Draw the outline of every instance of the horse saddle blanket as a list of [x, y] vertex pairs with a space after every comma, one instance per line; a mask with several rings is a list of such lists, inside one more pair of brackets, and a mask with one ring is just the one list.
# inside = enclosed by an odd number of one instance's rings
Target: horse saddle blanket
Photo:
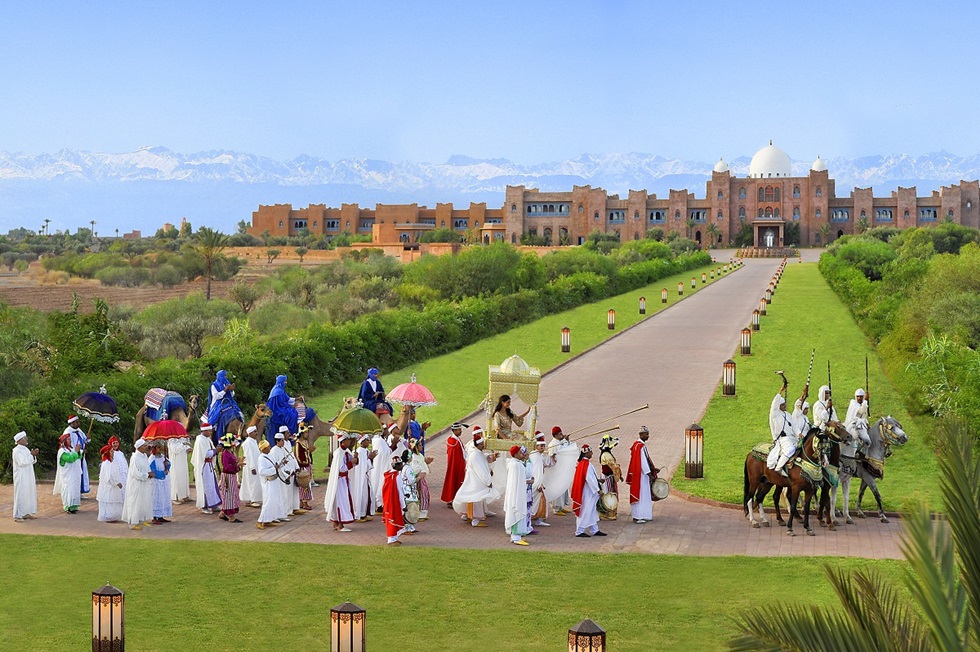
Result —
[[801, 471], [809, 483], [817, 488], [822, 484], [823, 476], [823, 471], [822, 467], [801, 457], [797, 457], [795, 461], [800, 467]]
[[859, 454], [859, 461], [868, 474], [874, 478], [879, 480], [883, 478], [884, 466], [883, 460], [879, 460], [866, 457], [862, 454]]
[[763, 462], [766, 462], [768, 456], [774, 445], [774, 442], [770, 441], [771, 442], [760, 442], [753, 447], [750, 454], [756, 459]]

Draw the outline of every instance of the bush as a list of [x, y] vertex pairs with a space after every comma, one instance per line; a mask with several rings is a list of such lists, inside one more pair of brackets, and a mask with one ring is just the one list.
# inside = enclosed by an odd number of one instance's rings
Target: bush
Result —
[[139, 267], [128, 267], [106, 267], [98, 270], [95, 274], [95, 278], [104, 285], [128, 287], [138, 287], [149, 282], [151, 277], [149, 270]]
[[164, 264], [157, 267], [153, 272], [153, 282], [169, 288], [182, 283], [185, 279], [182, 273], [175, 267], [169, 264]]

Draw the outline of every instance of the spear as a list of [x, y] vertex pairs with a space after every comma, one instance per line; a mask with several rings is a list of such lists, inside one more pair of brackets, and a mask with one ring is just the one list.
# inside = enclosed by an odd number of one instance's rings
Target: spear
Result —
[[[865, 380], [866, 393], [870, 393], [869, 376], [869, 364], [868, 357], [866, 354], [865, 365], [865, 370], [866, 382]], [[868, 399], [865, 400], [868, 400], [867, 407], [868, 418], [870, 419], [871, 415], [870, 410], [870, 403]]]
[[811, 358], [808, 370], [807, 378], [805, 386], [805, 392], [807, 392], [810, 384], [813, 364], [815, 355], [815, 347], [811, 353]]

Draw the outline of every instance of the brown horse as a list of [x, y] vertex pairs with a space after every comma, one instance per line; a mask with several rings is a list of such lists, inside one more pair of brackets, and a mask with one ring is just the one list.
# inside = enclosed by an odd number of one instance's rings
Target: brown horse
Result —
[[[199, 395], [193, 394], [188, 397], [187, 404], [187, 411], [181, 408], [174, 409], [167, 417], [171, 420], [177, 421], [189, 431], [191, 420], [196, 414], [199, 403]], [[154, 420], [147, 418], [145, 414], [146, 410], [146, 405], [144, 404], [135, 415], [134, 438], [134, 442], [140, 438], [146, 429]]]
[[[745, 514], [755, 528], [760, 527], [760, 522], [755, 520], [755, 508], [757, 504], [762, 525], [768, 527], [770, 524], [764, 513], [763, 502], [770, 489], [774, 487], [788, 489], [789, 495], [789, 519], [786, 527], [788, 536], [795, 536], [793, 529], [794, 518], [800, 519], [798, 504], [800, 493], [804, 494], [804, 503], [803, 526], [808, 535], [815, 535], [809, 524], [810, 506], [817, 487], [810, 483], [798, 463], [789, 469], [787, 477], [768, 468], [765, 459], [760, 460], [751, 451], [746, 458], [744, 470], [743, 505]], [[799, 451], [803, 458], [817, 464], [818, 457], [814, 449], [815, 440], [821, 430], [814, 428], [808, 432]]]
[[[817, 518], [821, 527], [828, 527], [833, 531], [836, 527], [831, 511], [831, 489], [837, 481], [831, 482], [830, 474], [836, 474], [840, 464], [840, 445], [837, 441], [847, 434], [838, 422], [832, 421], [836, 436], [817, 437], [816, 452], [822, 466], [823, 458], [826, 458], [827, 466], [823, 466], [823, 482], [819, 491]], [[783, 488], [776, 486], [774, 493], [774, 503], [777, 521], [782, 526], [786, 526], [780, 511], [780, 500]]]

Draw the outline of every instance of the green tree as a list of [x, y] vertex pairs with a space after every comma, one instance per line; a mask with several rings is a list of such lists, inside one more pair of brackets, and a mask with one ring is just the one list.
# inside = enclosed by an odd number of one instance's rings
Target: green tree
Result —
[[980, 649], [980, 458], [976, 453], [974, 438], [963, 423], [950, 423], [940, 430], [938, 441], [940, 476], [946, 519], [934, 519], [921, 503], [905, 519], [903, 551], [910, 568], [906, 581], [911, 595], [911, 603], [872, 570], [849, 574], [828, 565], [824, 569], [840, 601], [841, 609], [786, 604], [782, 599], [744, 614], [737, 623], [742, 635], [728, 644], [732, 650], [757, 651], [811, 651], [839, 650], [900, 652], [929, 651], [955, 652]]
[[229, 297], [239, 305], [244, 313], [247, 315], [264, 293], [257, 285], [250, 285], [242, 279], [238, 279], [229, 290]]
[[708, 248], [713, 248], [717, 245], [718, 237], [721, 233], [721, 232], [717, 225], [713, 221], [706, 226], [706, 232], [709, 237], [708, 240]]
[[213, 269], [215, 260], [228, 245], [228, 236], [216, 230], [213, 230], [207, 227], [201, 227], [197, 233], [196, 242], [192, 248], [203, 257], [205, 262], [205, 270], [207, 287], [206, 292], [206, 300], [211, 300], [211, 287], [213, 276]]
[[830, 225], [825, 223], [817, 230], [821, 237], [822, 241], [825, 247], [829, 243], [830, 231]]
[[689, 218], [684, 221], [686, 231], [686, 235], [688, 239], [692, 238], [692, 235], [696, 226], [696, 222], [693, 218]]
[[855, 229], [858, 234], [863, 234], [870, 228], [870, 224], [868, 219], [865, 215], [860, 216], [855, 225]]
[[250, 223], [244, 220], [240, 220], [237, 225], [237, 229], [236, 234], [243, 235], [247, 233], [247, 229], [250, 227]]
[[267, 249], [266, 254], [269, 265], [274, 260], [280, 255], [281, 251], [277, 249]]
[[294, 251], [299, 257], [300, 263], [302, 263], [304, 256], [309, 252], [308, 248], [304, 247], [297, 247]]

